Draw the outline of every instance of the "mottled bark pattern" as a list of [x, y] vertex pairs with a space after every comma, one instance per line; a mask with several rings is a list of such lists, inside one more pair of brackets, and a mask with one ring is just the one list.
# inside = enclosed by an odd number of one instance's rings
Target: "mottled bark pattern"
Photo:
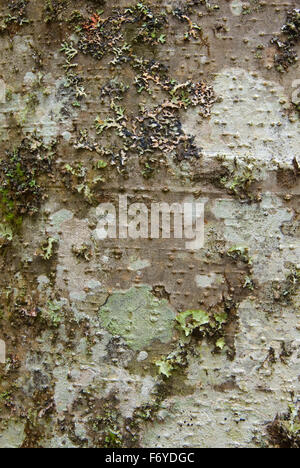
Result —
[[[300, 244], [299, 240], [300, 104], [300, 13], [298, 1], [222, 0], [105, 1], [97, 0], [0, 0], [0, 265], [0, 363], [0, 406], [0, 447], [229, 447], [299, 447], [300, 441], [300, 333]], [[128, 195], [128, 203], [182, 203], [194, 200], [205, 204], [205, 248], [190, 252], [181, 239], [97, 239], [98, 207], [103, 203], [119, 204], [119, 195]]]

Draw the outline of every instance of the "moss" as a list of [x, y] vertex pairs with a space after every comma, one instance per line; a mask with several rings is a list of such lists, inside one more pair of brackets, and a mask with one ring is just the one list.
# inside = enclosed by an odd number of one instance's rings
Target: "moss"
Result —
[[260, 201], [259, 197], [256, 197], [252, 192], [253, 187], [255, 182], [259, 181], [259, 172], [256, 168], [252, 168], [250, 164], [245, 167], [238, 167], [235, 162], [235, 167], [229, 171], [228, 175], [222, 177], [220, 180], [221, 185], [227, 189], [228, 189], [229, 193], [234, 195], [240, 199], [252, 201]]
[[[126, 432], [124, 427], [125, 421], [117, 409], [118, 401], [114, 395], [110, 395], [106, 400], [102, 400], [99, 409], [94, 411], [97, 413], [89, 419], [89, 425], [92, 437], [95, 442], [95, 446], [99, 448], [126, 448], [125, 434]], [[89, 397], [85, 391], [87, 399]]]
[[13, 151], [7, 151], [5, 157], [0, 160], [0, 222], [9, 233], [9, 229], [17, 229], [22, 223], [24, 215], [34, 215], [38, 210], [42, 200], [43, 189], [39, 184], [38, 180], [41, 175], [50, 171], [51, 165], [51, 148], [44, 145], [33, 138], [24, 140], [19, 147]]
[[9, 402], [7, 401], [9, 401], [11, 396], [11, 392], [9, 391], [7, 391], [0, 394], [0, 401], [4, 402], [3, 401]]

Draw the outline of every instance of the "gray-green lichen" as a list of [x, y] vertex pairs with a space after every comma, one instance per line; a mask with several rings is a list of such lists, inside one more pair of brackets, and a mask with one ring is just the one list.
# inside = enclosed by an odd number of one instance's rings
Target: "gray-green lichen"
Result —
[[99, 311], [99, 315], [102, 326], [108, 330], [114, 335], [119, 335], [123, 337], [128, 345], [134, 350], [142, 350], [148, 348], [155, 339], [166, 344], [171, 341], [173, 334], [174, 321], [176, 315], [165, 299], [160, 300], [153, 296], [149, 287], [144, 286], [137, 288], [133, 288], [125, 292], [116, 292], [111, 295], [106, 303]]

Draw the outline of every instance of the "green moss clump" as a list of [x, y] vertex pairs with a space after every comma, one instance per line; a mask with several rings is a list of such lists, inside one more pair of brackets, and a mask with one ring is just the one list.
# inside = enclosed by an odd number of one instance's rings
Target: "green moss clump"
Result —
[[54, 256], [55, 252], [55, 247], [58, 243], [58, 240], [54, 238], [50, 237], [42, 244], [42, 256], [44, 260], [49, 260]]
[[97, 416], [90, 419], [89, 424], [93, 435], [97, 438], [96, 446], [100, 448], [124, 448], [126, 444], [125, 443], [123, 434], [124, 430], [124, 421], [122, 417], [118, 411], [113, 405], [117, 403], [116, 399], [113, 395], [110, 400], [105, 401], [102, 403], [102, 407]]
[[41, 175], [50, 171], [51, 165], [51, 152], [49, 147], [45, 147], [41, 142], [33, 138], [30, 140], [23, 140], [19, 148], [12, 151], [7, 151], [5, 156], [0, 161], [0, 222], [2, 229], [11, 237], [11, 230], [14, 230], [21, 226], [24, 215], [34, 215], [38, 210], [42, 200], [43, 191], [38, 180]]

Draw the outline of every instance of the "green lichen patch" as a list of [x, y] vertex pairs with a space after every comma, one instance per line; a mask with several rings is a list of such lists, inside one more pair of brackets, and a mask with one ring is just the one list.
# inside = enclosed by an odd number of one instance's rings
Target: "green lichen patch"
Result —
[[185, 337], [189, 337], [195, 333], [201, 337], [213, 338], [215, 343], [221, 338], [223, 338], [223, 330], [224, 326], [229, 322], [229, 316], [224, 306], [224, 310], [216, 312], [211, 311], [210, 313], [202, 310], [190, 310], [179, 313], [176, 318], [178, 323], [179, 330], [184, 333]]
[[8, 230], [17, 228], [22, 224], [22, 220], [25, 215], [34, 215], [38, 210], [41, 204], [43, 195], [43, 189], [39, 181], [41, 175], [49, 173], [51, 169], [52, 154], [52, 147], [47, 147], [33, 136], [29, 139], [24, 140], [18, 148], [13, 151], [7, 151], [5, 156], [0, 161], [0, 221], [6, 232], [11, 232]]
[[243, 167], [237, 165], [236, 161], [232, 170], [228, 170], [228, 174], [222, 177], [220, 180], [221, 185], [228, 189], [229, 193], [234, 195], [239, 198], [243, 200], [247, 200], [250, 202], [255, 201], [259, 202], [261, 198], [259, 194], [255, 194], [254, 187], [255, 182], [260, 181], [260, 170], [251, 164], [246, 165]]
[[72, 192], [80, 194], [86, 202], [92, 205], [96, 203], [99, 196], [97, 192], [102, 183], [106, 181], [105, 176], [105, 170], [107, 166], [104, 161], [100, 160], [99, 167], [97, 163], [91, 168], [84, 166], [81, 162], [71, 165], [67, 164], [62, 168], [61, 172], [63, 177], [63, 181], [67, 188], [71, 189]]
[[80, 245], [73, 245], [72, 247], [72, 251], [75, 256], [79, 259], [84, 260], [88, 263], [91, 259], [93, 255], [92, 247], [90, 244], [84, 243]]
[[162, 375], [166, 378], [170, 378], [175, 371], [183, 370], [188, 366], [189, 358], [194, 353], [194, 345], [200, 340], [207, 339], [214, 343], [215, 352], [223, 351], [226, 346], [226, 327], [230, 321], [230, 307], [227, 312], [225, 304], [224, 309], [217, 312], [212, 311], [209, 313], [203, 310], [189, 310], [179, 313], [176, 318], [178, 323], [177, 327], [180, 333], [180, 337], [173, 351], [168, 355], [155, 362], [158, 369], [158, 373]]
[[188, 350], [185, 343], [179, 342], [176, 349], [167, 356], [163, 357], [160, 361], [156, 361], [156, 365], [158, 368], [158, 373], [169, 379], [173, 373], [173, 372], [181, 368], [185, 368], [188, 364], [187, 358]]
[[13, 237], [13, 232], [10, 226], [6, 224], [1, 223], [0, 226], [0, 249], [5, 246], [6, 246], [12, 241]]
[[20, 448], [23, 442], [25, 435], [24, 429], [26, 424], [21, 421], [15, 420], [12, 419], [7, 425], [5, 429], [1, 431], [0, 436], [0, 448], [4, 448], [8, 449], [15, 448]]
[[47, 240], [42, 243], [41, 248], [41, 255], [44, 260], [49, 260], [54, 256], [56, 247], [58, 243], [58, 240], [52, 237], [48, 237]]
[[201, 326], [206, 325], [209, 323], [209, 316], [205, 311], [199, 310], [189, 310], [179, 314], [177, 317], [177, 320], [181, 327], [184, 331], [187, 337], [188, 336], [193, 332], [195, 328], [203, 327]]
[[175, 324], [175, 313], [171, 308], [165, 299], [159, 300], [151, 294], [151, 288], [144, 286], [139, 288], [132, 288], [128, 291], [122, 292], [115, 292], [109, 298], [105, 306], [100, 309], [99, 314], [100, 319], [103, 326], [114, 335], [122, 336], [125, 340], [129, 347], [137, 351], [145, 349], [155, 340], [167, 343], [171, 341], [173, 334], [173, 328]]

